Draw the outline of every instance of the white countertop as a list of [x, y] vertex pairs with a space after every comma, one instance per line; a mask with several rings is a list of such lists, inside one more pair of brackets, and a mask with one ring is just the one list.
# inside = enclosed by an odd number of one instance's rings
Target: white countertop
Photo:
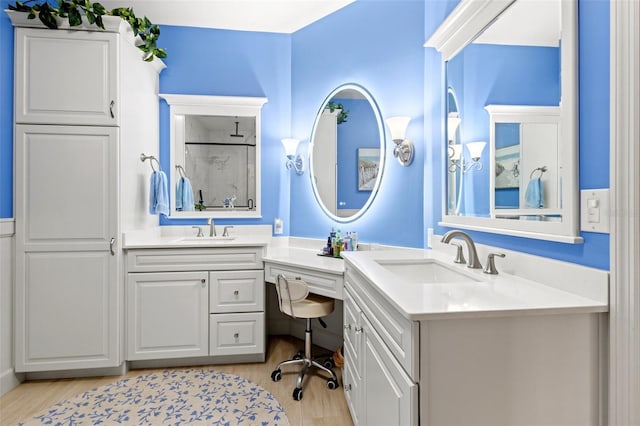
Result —
[[[262, 225], [242, 225], [228, 229], [229, 235], [232, 239], [214, 239], [206, 237], [196, 238], [197, 231], [190, 226], [164, 226], [143, 230], [124, 233], [123, 244], [123, 249], [179, 248], [229, 247], [268, 246], [271, 242], [271, 227]], [[208, 225], [199, 225], [203, 230], [204, 234], [208, 236]], [[216, 230], [219, 236], [223, 231], [223, 225], [217, 225]]]
[[321, 250], [288, 246], [286, 247], [269, 247], [267, 254], [263, 257], [263, 261], [284, 265], [300, 267], [326, 273], [340, 275], [344, 274], [344, 260], [340, 258], [322, 256], [318, 256]]
[[[573, 275], [559, 275], [556, 281], [581, 280], [585, 286], [591, 286], [596, 288], [583, 288], [584, 291], [574, 292], [559, 288], [550, 283], [543, 283], [504, 273], [493, 275], [484, 274], [481, 269], [471, 269], [465, 266], [453, 263], [453, 257], [448, 253], [433, 250], [376, 251], [350, 252], [343, 254], [348, 267], [352, 267], [365, 276], [370, 284], [387, 300], [391, 303], [406, 317], [412, 320], [420, 320], [541, 314], [608, 312], [607, 290], [609, 273], [571, 264], [565, 264], [571, 271]], [[382, 266], [376, 261], [391, 261], [427, 260], [436, 261], [455, 271], [477, 280], [473, 281], [434, 283], [407, 282]], [[575, 268], [583, 270], [576, 274]], [[552, 267], [562, 268], [561, 264]]]

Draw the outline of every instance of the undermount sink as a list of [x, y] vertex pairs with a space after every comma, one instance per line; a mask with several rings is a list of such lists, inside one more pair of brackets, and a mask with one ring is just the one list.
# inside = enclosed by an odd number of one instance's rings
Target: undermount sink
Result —
[[217, 242], [230, 241], [235, 239], [237, 237], [231, 236], [214, 236], [210, 237], [206, 236], [204, 237], [185, 237], [178, 240], [179, 242], [198, 243], [206, 243]]
[[432, 260], [421, 259], [419, 260], [380, 260], [376, 261], [381, 267], [394, 274], [406, 282], [415, 283], [451, 283], [480, 282], [481, 280], [450, 268], [437, 262]]

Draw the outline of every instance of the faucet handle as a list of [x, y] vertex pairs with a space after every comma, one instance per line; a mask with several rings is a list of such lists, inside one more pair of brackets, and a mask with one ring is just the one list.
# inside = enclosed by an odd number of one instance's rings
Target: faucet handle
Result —
[[484, 273], [493, 275], [497, 275], [499, 273], [498, 272], [495, 266], [494, 257], [497, 256], [504, 258], [506, 255], [503, 253], [489, 253], [487, 258], [487, 262], [485, 267], [483, 270]]
[[197, 229], [197, 233], [196, 237], [204, 237], [204, 235], [201, 227], [199, 226], [192, 226], [193, 229]]
[[454, 260], [454, 263], [462, 264], [466, 264], [466, 259], [464, 258], [463, 251], [463, 245], [455, 242], [451, 242], [450, 244], [456, 247], [456, 256]]
[[232, 225], [227, 225], [229, 226], [224, 226], [222, 237], [227, 237], [229, 236], [228, 229], [235, 227]]

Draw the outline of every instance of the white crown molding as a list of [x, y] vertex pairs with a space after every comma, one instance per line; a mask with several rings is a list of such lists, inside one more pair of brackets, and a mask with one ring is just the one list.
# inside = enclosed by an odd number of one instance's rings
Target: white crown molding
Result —
[[478, 34], [499, 16], [500, 13], [508, 8], [515, 0], [488, 0], [484, 1], [470, 0], [463, 0], [458, 5], [425, 43], [423, 47], [433, 47], [442, 54], [442, 60], [447, 61], [454, 56]]
[[610, 295], [609, 412], [608, 425], [640, 425], [640, 310], [640, 272], [637, 267], [640, 254], [640, 224], [637, 219], [640, 208], [640, 185], [638, 177], [640, 173], [640, 127], [637, 118], [640, 113], [640, 3], [633, 1], [610, 1], [610, 168], [611, 192], [611, 235], [610, 248], [611, 270]]

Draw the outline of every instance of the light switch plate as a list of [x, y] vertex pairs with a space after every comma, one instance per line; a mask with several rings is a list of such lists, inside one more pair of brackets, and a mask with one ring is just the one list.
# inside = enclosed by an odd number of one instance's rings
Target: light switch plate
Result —
[[610, 233], [609, 189], [586, 189], [581, 191], [581, 230], [587, 232]]

